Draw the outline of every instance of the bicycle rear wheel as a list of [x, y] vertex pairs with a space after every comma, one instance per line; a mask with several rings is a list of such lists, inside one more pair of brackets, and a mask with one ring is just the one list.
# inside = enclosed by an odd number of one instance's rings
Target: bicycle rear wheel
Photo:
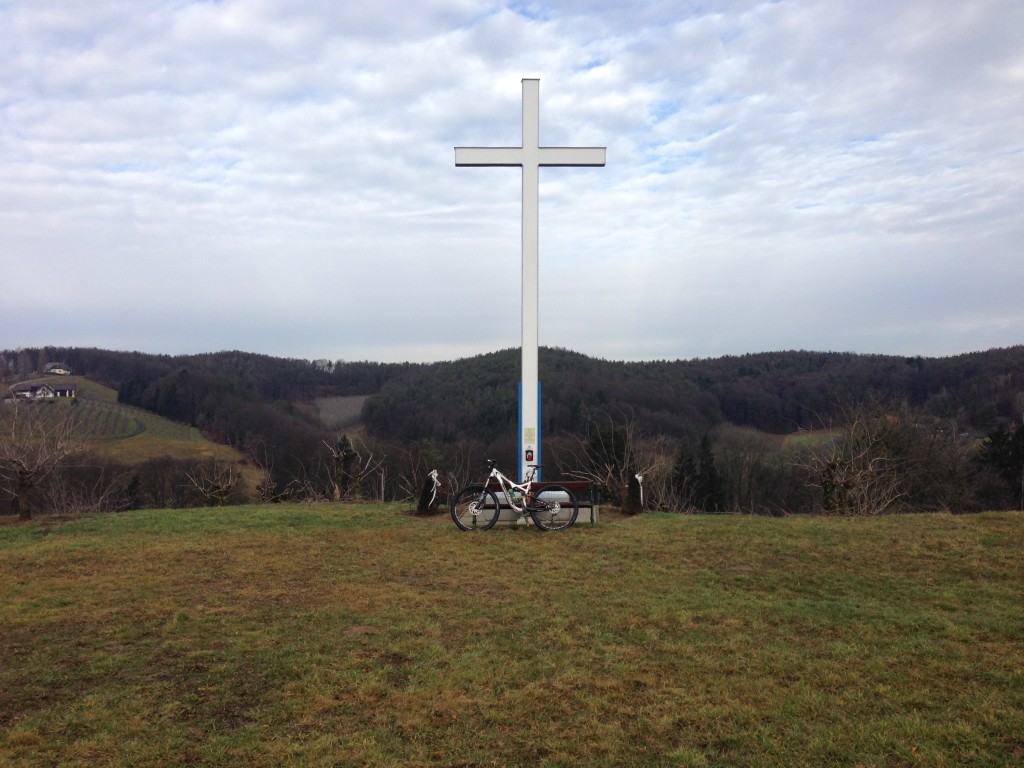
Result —
[[568, 488], [558, 485], [547, 485], [534, 494], [532, 503], [529, 507], [529, 512], [536, 526], [543, 530], [560, 530], [570, 527], [576, 521], [579, 509], [577, 500], [574, 493]]
[[450, 508], [452, 518], [456, 525], [463, 531], [486, 530], [492, 527], [498, 519], [500, 508], [495, 494], [482, 485], [471, 485], [462, 489], [452, 500]]

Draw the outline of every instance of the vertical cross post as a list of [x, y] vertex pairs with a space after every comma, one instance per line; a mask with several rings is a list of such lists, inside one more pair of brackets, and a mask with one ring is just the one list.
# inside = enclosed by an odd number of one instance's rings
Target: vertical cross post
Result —
[[518, 147], [455, 147], [455, 166], [520, 166], [522, 170], [522, 345], [519, 433], [519, 479], [525, 479], [529, 465], [541, 463], [540, 397], [538, 356], [539, 340], [539, 167], [544, 166], [605, 166], [606, 147], [541, 147], [539, 140], [539, 79], [524, 79], [522, 83], [522, 145]]

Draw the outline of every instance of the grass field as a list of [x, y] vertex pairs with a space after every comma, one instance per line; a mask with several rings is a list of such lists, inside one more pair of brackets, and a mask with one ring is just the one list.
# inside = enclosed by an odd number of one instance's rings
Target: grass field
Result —
[[460, 534], [448, 520], [411, 518], [396, 507], [276, 506], [128, 513], [0, 527], [0, 765], [35, 766], [533, 766], [1018, 766], [1024, 755], [1024, 514], [900, 516], [864, 519], [646, 515], [550, 534], [512, 527], [480, 534]]
[[[134, 464], [161, 457], [180, 459], [202, 459], [215, 458], [236, 463], [241, 461], [242, 455], [233, 448], [215, 443], [204, 438], [196, 428], [174, 422], [146, 410], [118, 403], [116, 390], [80, 376], [60, 378], [59, 383], [73, 385], [77, 392], [76, 400], [58, 399], [35, 404], [46, 418], [58, 419], [63, 417], [71, 410], [90, 451], [106, 458], [129, 464]], [[53, 383], [53, 377], [35, 380]]]
[[218, 457], [227, 460], [238, 460], [238, 453], [229, 447], [218, 445], [203, 438], [197, 429], [186, 424], [179, 424], [140, 408], [119, 404], [114, 390], [79, 377], [79, 419], [85, 434], [90, 437], [90, 449], [104, 456], [127, 463], [135, 463], [163, 456], [181, 459]]
[[316, 400], [316, 410], [319, 418], [330, 430], [350, 430], [358, 428], [362, 418], [362, 408], [369, 396], [362, 395], [358, 396], [337, 396], [320, 398]]

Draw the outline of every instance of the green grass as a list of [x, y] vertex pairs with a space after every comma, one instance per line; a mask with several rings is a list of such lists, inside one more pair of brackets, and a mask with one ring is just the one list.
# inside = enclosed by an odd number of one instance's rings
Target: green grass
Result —
[[57, 418], [67, 412], [63, 409], [73, 409], [82, 434], [86, 438], [89, 449], [105, 457], [130, 464], [166, 456], [180, 459], [217, 457], [228, 461], [237, 461], [241, 458], [237, 451], [205, 439], [197, 429], [186, 424], [177, 423], [143, 409], [118, 403], [116, 390], [78, 376], [60, 382], [74, 384], [77, 392], [77, 404], [69, 400], [57, 400], [39, 404], [43, 412]]
[[869, 519], [644, 516], [550, 535], [512, 527], [479, 534], [459, 534], [449, 522], [411, 518], [394, 507], [283, 506], [130, 513], [0, 527], [0, 766], [684, 765], [689, 766], [1016, 766], [1024, 759], [1024, 514], [906, 516]]
[[77, 397], [81, 400], [97, 401], [111, 405], [116, 405], [118, 402], [118, 392], [112, 388], [86, 378], [81, 376], [70, 376], [65, 381], [72, 383], [75, 387]]
[[814, 431], [800, 431], [786, 435], [782, 443], [782, 450], [786, 453], [794, 453], [819, 448], [823, 445], [836, 437], [840, 433], [830, 430], [818, 430]]
[[317, 415], [325, 426], [332, 430], [357, 429], [362, 419], [362, 408], [369, 396], [363, 395], [356, 396], [338, 396], [318, 398], [315, 402]]
[[198, 429], [172, 421], [142, 409], [118, 404], [110, 405], [81, 401], [80, 416], [84, 434], [88, 436], [90, 448], [101, 455], [127, 463], [135, 463], [162, 456], [177, 458], [201, 458], [217, 456], [236, 460], [238, 453], [226, 446], [221, 446], [203, 438]]
[[[116, 390], [79, 377], [76, 379], [79, 404], [77, 417], [82, 425], [83, 433], [108, 451], [131, 455], [134, 447], [125, 444], [140, 438], [139, 445], [157, 442], [164, 442], [176, 444], [191, 444], [205, 442], [196, 429], [184, 424], [177, 423], [143, 409], [118, 403]], [[181, 451], [180, 446], [167, 446], [170, 455]], [[143, 450], [144, 458], [149, 458], [150, 450]], [[115, 447], [111, 444], [123, 443]]]

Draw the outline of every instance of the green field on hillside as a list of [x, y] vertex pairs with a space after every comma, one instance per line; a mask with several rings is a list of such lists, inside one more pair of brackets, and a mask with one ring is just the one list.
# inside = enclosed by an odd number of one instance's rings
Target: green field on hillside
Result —
[[644, 515], [553, 534], [511, 527], [480, 534], [460, 534], [445, 517], [421, 519], [387, 506], [275, 505], [195, 510], [149, 511], [0, 525], [0, 645], [0, 765], [37, 766], [435, 766], [1018, 766], [1024, 759], [1024, 514], [895, 516], [867, 519]]
[[352, 430], [360, 425], [362, 417], [362, 408], [369, 396], [363, 395], [356, 396], [339, 396], [318, 398], [315, 403], [317, 414], [323, 424], [328, 428], [335, 431]]
[[[197, 429], [186, 424], [177, 423], [143, 409], [118, 403], [116, 390], [80, 376], [60, 377], [59, 384], [72, 384], [76, 390], [76, 397], [72, 399], [61, 398], [33, 403], [46, 417], [56, 419], [72, 413], [90, 450], [106, 457], [127, 463], [133, 463], [164, 456], [175, 458], [205, 458], [215, 456], [229, 460], [238, 460], [238, 453], [231, 448], [206, 440]], [[52, 377], [37, 380], [53, 382]]]

